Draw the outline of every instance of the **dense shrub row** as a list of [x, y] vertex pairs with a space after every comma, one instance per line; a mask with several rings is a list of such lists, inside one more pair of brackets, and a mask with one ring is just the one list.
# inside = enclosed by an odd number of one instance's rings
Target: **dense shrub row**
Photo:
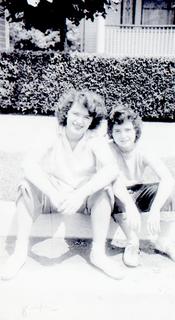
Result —
[[138, 111], [145, 120], [175, 120], [175, 59], [155, 58], [126, 58], [120, 59], [87, 55], [68, 55], [52, 52], [43, 52], [15, 51], [10, 53], [2, 53], [0, 57], [0, 112], [10, 113], [14, 112], [40, 114], [53, 114], [54, 110], [54, 105], [60, 95], [66, 90], [72, 87], [79, 89], [85, 87], [102, 94], [105, 99], [107, 108], [110, 108], [117, 99], [129, 104], [134, 109]]

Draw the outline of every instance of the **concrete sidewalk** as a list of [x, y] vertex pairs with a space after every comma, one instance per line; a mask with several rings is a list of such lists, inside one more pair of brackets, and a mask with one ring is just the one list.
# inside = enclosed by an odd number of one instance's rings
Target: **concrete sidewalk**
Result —
[[[118, 263], [125, 268], [126, 277], [119, 281], [111, 279], [88, 263], [91, 240], [82, 241], [74, 239], [65, 241], [55, 237], [44, 238], [32, 238], [30, 245], [30, 254], [25, 265], [15, 278], [9, 281], [0, 281], [0, 320], [59, 320], [76, 320], [103, 319], [144, 320], [150, 319], [161, 320], [174, 320], [175, 276], [175, 264], [165, 256], [155, 253], [152, 244], [147, 241], [141, 241], [140, 265], [136, 268], [128, 268], [123, 266], [122, 257], [124, 242], [118, 242], [117, 248], [109, 242], [107, 248], [107, 254]], [[0, 119], [0, 135], [4, 138], [0, 140], [0, 151], [10, 154], [21, 152], [25, 154], [29, 149], [33, 151], [37, 149], [37, 146], [43, 147], [54, 135], [56, 124], [55, 119], [51, 117], [17, 116], [10, 116], [2, 115]], [[175, 156], [174, 142], [175, 130], [175, 124], [144, 123], [143, 129], [145, 148], [151, 148], [163, 157]], [[7, 257], [13, 252], [14, 244], [14, 238], [10, 237], [7, 242], [5, 247], [4, 238], [0, 238], [0, 270]]]
[[[136, 268], [125, 268], [126, 276], [124, 280], [113, 280], [89, 264], [88, 258], [90, 243], [69, 243], [56, 239], [45, 239], [41, 241], [35, 239], [35, 243], [31, 244], [30, 256], [22, 270], [17, 275], [12, 281], [0, 281], [0, 294], [1, 298], [0, 311], [0, 320], [23, 320], [27, 319], [34, 320], [53, 320], [60, 319], [64, 320], [97, 319], [104, 319], [109, 318], [112, 320], [117, 318], [127, 320], [153, 319], [162, 320], [168, 319], [174, 320], [175, 276], [175, 265], [166, 257], [154, 253], [151, 245], [142, 243], [142, 251], [140, 257], [140, 265]], [[122, 249], [114, 249], [108, 244], [107, 252], [116, 262], [122, 265]], [[8, 252], [12, 251], [13, 243], [10, 239], [8, 242]], [[6, 257], [2, 255], [1, 262], [5, 261]]]

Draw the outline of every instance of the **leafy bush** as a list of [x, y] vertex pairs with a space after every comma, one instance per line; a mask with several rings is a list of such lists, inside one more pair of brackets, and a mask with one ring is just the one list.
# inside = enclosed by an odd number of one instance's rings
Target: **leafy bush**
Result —
[[57, 50], [59, 48], [60, 44], [60, 38], [59, 31], [52, 31], [48, 29], [47, 31], [43, 32], [39, 30], [34, 28], [28, 29], [26, 29], [24, 24], [21, 20], [21, 22], [11, 22], [10, 25], [10, 30], [11, 44], [14, 49], [27, 50], [42, 50], [53, 49]]
[[24, 114], [30, 113], [35, 114], [54, 114], [55, 103], [63, 92], [72, 87], [79, 89], [86, 88], [93, 90], [101, 94], [105, 99], [107, 108], [110, 109], [115, 102], [119, 100], [130, 105], [135, 110], [137, 110], [144, 120], [149, 120], [168, 121], [175, 120], [175, 59], [157, 58], [127, 58], [119, 59], [99, 56], [76, 54], [66, 54], [55, 52], [14, 51], [10, 53], [2, 53], [0, 57], [0, 112], [18, 112]]

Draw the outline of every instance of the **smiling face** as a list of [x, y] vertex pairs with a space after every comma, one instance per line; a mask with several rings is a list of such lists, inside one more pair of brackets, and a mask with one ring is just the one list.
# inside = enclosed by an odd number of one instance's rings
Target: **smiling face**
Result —
[[112, 132], [112, 136], [114, 141], [117, 145], [121, 151], [126, 152], [130, 151], [134, 148], [136, 139], [136, 132], [132, 122], [133, 121], [127, 120], [120, 124], [115, 124], [113, 127]]
[[89, 115], [89, 111], [82, 105], [77, 102], [74, 102], [72, 106], [68, 112], [67, 117], [66, 132], [69, 139], [74, 140], [79, 140], [85, 133], [88, 129], [91, 124], [92, 120], [92, 116]]

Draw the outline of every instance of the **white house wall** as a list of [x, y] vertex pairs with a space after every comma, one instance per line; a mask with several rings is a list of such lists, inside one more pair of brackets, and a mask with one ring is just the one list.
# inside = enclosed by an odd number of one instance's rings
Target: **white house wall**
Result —
[[[135, 18], [131, 17], [134, 11], [130, 9], [130, 19], [129, 16], [129, 12], [126, 7], [126, 0], [124, 2], [123, 11], [121, 5], [118, 6], [118, 10], [116, 11], [109, 9], [105, 20], [99, 24], [99, 20], [97, 18], [95, 22], [87, 21], [82, 22], [82, 41], [83, 45], [81, 46], [82, 52], [89, 53], [105, 54], [115, 56], [165, 56], [170, 57], [175, 56], [175, 46], [174, 48], [175, 38], [174, 11], [175, 9], [167, 7], [166, 1], [160, 0], [158, 6], [156, 0], [146, 0], [142, 2], [144, 0], [135, 0], [136, 10]], [[126, 21], [135, 21], [135, 25], [131, 22], [127, 24]], [[121, 15], [123, 16], [122, 20], [123, 24], [121, 24]]]
[[1, 15], [0, 20], [0, 51], [6, 51], [10, 49], [10, 45], [9, 28], [9, 24], [5, 18], [6, 16], [6, 11], [4, 11], [4, 9], [0, 7], [0, 11]]
[[82, 20], [80, 24], [81, 39], [82, 39], [81, 47], [82, 51], [86, 52], [87, 53], [95, 53], [97, 48], [97, 19], [95, 19], [93, 23], [91, 20]]
[[[4, 17], [0, 17], [0, 49], [1, 51], [5, 50], [6, 46], [5, 35], [5, 22]], [[0, 12], [2, 12], [1, 9], [0, 7]]]

